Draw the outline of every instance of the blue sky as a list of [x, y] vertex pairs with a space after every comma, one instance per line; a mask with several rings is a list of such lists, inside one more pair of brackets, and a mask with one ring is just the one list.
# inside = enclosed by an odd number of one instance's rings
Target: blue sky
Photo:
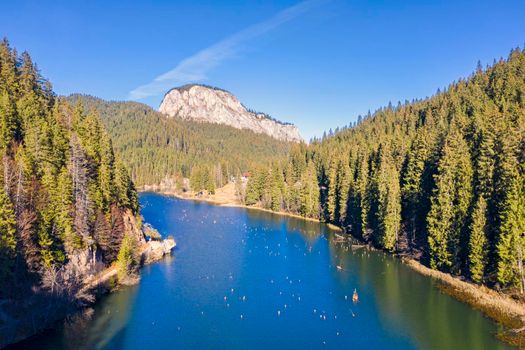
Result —
[[358, 115], [393, 102], [428, 96], [460, 77], [466, 76], [475, 69], [478, 59], [485, 65], [500, 57], [506, 57], [510, 49], [525, 44], [525, 0], [477, 1], [452, 0], [364, 1], [322, 0], [298, 1], [97, 1], [17, 1], [4, 1], [0, 7], [0, 36], [6, 36], [19, 51], [28, 50], [44, 75], [51, 80], [58, 94], [79, 92], [115, 100], [136, 99], [157, 108], [164, 93], [169, 87], [194, 82], [209, 84], [229, 90], [250, 108], [268, 113], [278, 119], [295, 123], [306, 138], [354, 121]]

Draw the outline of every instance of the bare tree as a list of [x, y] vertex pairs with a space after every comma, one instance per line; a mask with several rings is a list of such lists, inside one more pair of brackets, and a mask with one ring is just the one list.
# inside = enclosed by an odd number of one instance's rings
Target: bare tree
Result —
[[76, 135], [72, 134], [70, 141], [70, 172], [72, 176], [74, 205], [73, 222], [75, 232], [81, 235], [86, 243], [90, 241], [90, 225], [89, 218], [92, 211], [92, 207], [88, 191], [88, 166], [87, 157], [80, 144]]

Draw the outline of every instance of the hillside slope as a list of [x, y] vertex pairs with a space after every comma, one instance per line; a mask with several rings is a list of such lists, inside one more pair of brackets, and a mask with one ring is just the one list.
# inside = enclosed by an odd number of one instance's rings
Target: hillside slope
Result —
[[324, 139], [315, 141], [301, 152], [292, 152], [290, 158], [279, 166], [261, 169], [253, 174], [247, 190], [246, 201], [277, 210], [286, 210], [320, 218], [344, 228], [348, 232], [386, 250], [410, 255], [432, 268], [467, 278], [473, 282], [525, 295], [525, 51], [514, 49], [507, 60], [501, 60], [485, 70], [480, 67], [467, 79], [462, 79], [430, 98], [382, 108], [355, 125]]
[[80, 101], [87, 110], [97, 110], [101, 118], [112, 138], [115, 150], [131, 171], [132, 177], [137, 186], [158, 184], [166, 178], [180, 181], [182, 177], [189, 177], [196, 172], [207, 174], [217, 188], [223, 186], [230, 177], [250, 169], [256, 164], [265, 164], [286, 158], [291, 143], [277, 140], [264, 134], [258, 134], [248, 130], [241, 130], [223, 125], [185, 121], [174, 118], [168, 118], [144, 104], [133, 102], [121, 102], [105, 101], [94, 97], [82, 95], [72, 95], [67, 98], [73, 105]]
[[0, 45], [0, 172], [0, 272], [0, 347], [35, 333], [65, 315], [71, 308], [92, 300], [91, 292], [83, 288], [85, 281], [115, 261], [120, 250], [122, 241], [139, 242], [144, 239], [138, 223], [139, 207], [137, 194], [126, 169], [114, 154], [110, 139], [96, 114], [87, 114], [80, 108], [75, 108], [56, 98], [49, 84], [40, 74], [27, 53], [18, 56], [5, 39]]

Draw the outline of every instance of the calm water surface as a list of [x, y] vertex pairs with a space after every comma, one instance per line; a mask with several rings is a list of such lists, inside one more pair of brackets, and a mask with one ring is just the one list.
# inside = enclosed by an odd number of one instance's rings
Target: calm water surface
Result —
[[[440, 292], [429, 278], [417, 274], [393, 258], [380, 252], [369, 252], [363, 249], [352, 250], [347, 243], [337, 243], [335, 233], [324, 225], [258, 211], [223, 207], [181, 200], [146, 192], [141, 197], [144, 218], [164, 235], [173, 234], [178, 244], [172, 257], [144, 268], [140, 284], [105, 297], [94, 308], [74, 317], [62, 326], [24, 344], [23, 348], [58, 349], [279, 349], [287, 348], [320, 349], [507, 349], [493, 336], [497, 331], [496, 325], [469, 307]], [[351, 300], [353, 289], [358, 290], [360, 301], [354, 305]]]

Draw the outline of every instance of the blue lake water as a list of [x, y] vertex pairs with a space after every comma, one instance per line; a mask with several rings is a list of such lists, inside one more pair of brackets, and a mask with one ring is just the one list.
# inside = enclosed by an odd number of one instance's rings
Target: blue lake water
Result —
[[[91, 309], [76, 316], [54, 329], [23, 344], [23, 348], [55, 349], [361, 349], [508, 349], [494, 337], [498, 327], [478, 312], [440, 292], [431, 279], [414, 272], [394, 258], [383, 253], [351, 248], [348, 243], [338, 243], [334, 232], [325, 225], [254, 210], [221, 207], [144, 192], [141, 196], [143, 217], [164, 235], [173, 234], [178, 244], [171, 257], [143, 269], [140, 284], [106, 296]], [[354, 288], [359, 293], [359, 302], [355, 304], [351, 301]]]

